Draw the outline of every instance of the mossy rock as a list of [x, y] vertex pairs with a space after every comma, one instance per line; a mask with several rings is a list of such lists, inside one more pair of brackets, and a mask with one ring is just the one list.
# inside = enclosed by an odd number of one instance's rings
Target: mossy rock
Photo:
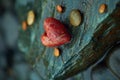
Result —
[[[110, 0], [106, 1], [102, 0], [37, 0], [33, 0], [21, 2], [21, 0], [17, 0], [16, 5], [16, 9], [18, 13], [18, 17], [20, 22], [21, 23], [26, 20], [27, 14], [29, 10], [33, 10], [35, 13], [35, 21], [33, 25], [29, 26], [28, 27], [26, 31], [23, 31], [21, 27], [20, 28], [19, 32], [20, 32], [19, 36], [18, 45], [20, 50], [24, 53], [27, 60], [31, 65], [36, 72], [40, 75], [41, 80], [63, 80], [69, 77], [70, 77], [74, 76], [73, 79], [78, 80], [85, 80], [82, 75], [86, 76], [88, 75], [83, 73], [85, 69], [87, 69], [96, 62], [101, 59], [102, 55], [103, 57], [107, 51], [110, 50], [113, 45], [118, 44], [116, 43], [120, 41], [120, 35], [119, 37], [120, 31], [120, 13], [119, 15], [120, 9], [120, 4], [117, 5], [117, 4], [119, 0]], [[59, 20], [65, 25], [72, 36], [72, 40], [67, 44], [58, 47], [61, 51], [61, 55], [58, 58], [53, 55], [53, 48], [51, 48], [43, 46], [40, 40], [40, 36], [42, 35], [44, 31], [43, 26], [43, 22], [46, 17], [53, 17]], [[70, 12], [74, 9], [79, 9], [82, 15], [82, 22], [80, 26], [74, 27], [70, 24], [69, 18]], [[103, 3], [107, 4], [107, 12], [103, 14], [99, 14], [98, 10], [99, 6]], [[65, 7], [65, 11], [62, 13], [58, 13], [56, 9], [56, 5], [57, 5], [59, 4]], [[110, 78], [110, 80], [114, 80], [116, 78]], [[109, 76], [110, 72], [105, 75]], [[78, 73], [79, 73], [79, 75], [73, 76]], [[104, 80], [102, 79], [98, 78], [101, 80]]]

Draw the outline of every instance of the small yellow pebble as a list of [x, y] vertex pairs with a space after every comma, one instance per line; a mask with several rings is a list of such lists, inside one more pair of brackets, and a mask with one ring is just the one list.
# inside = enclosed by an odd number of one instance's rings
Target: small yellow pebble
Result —
[[33, 24], [35, 19], [35, 15], [33, 11], [31, 9], [28, 13], [27, 18], [27, 23], [28, 25], [32, 25]]
[[59, 57], [60, 53], [59, 49], [58, 48], [54, 48], [54, 56]]
[[81, 15], [79, 10], [75, 9], [71, 11], [70, 16], [70, 22], [74, 27], [75, 25], [75, 27], [80, 25], [81, 23]]
[[27, 30], [27, 25], [26, 21], [23, 21], [22, 24], [22, 30], [25, 30], [23, 31]]
[[101, 14], [105, 12], [107, 8], [107, 5], [105, 4], [101, 4], [99, 8], [99, 13]]

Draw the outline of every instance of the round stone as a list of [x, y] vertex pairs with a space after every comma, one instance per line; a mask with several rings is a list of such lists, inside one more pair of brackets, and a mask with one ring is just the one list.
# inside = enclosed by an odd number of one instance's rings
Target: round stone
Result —
[[71, 11], [70, 16], [70, 23], [74, 26], [79, 26], [81, 22], [81, 15], [79, 10], [75, 9]]
[[58, 48], [54, 48], [54, 56], [59, 57], [60, 53], [59, 49]]
[[26, 21], [23, 21], [22, 24], [22, 30], [26, 31], [27, 29], [27, 25]]
[[27, 19], [27, 23], [28, 25], [32, 25], [34, 23], [35, 15], [33, 11], [31, 9], [28, 13]]
[[63, 11], [63, 9], [61, 5], [57, 5], [56, 8], [56, 10], [60, 13], [64, 12]]
[[101, 14], [105, 12], [107, 8], [107, 5], [105, 4], [101, 4], [99, 8], [99, 13]]

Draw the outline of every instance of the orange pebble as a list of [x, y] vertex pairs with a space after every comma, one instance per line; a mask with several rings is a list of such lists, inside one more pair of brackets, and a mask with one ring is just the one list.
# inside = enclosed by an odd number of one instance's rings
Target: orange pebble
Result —
[[60, 53], [59, 49], [58, 48], [54, 48], [54, 56], [59, 57]]
[[23, 21], [22, 24], [22, 28], [24, 31], [27, 30], [27, 25], [26, 21]]
[[101, 14], [105, 12], [107, 7], [107, 5], [105, 4], [101, 4], [99, 8], [99, 13]]
[[61, 5], [57, 5], [56, 8], [59, 13], [62, 13], [63, 11], [63, 9]]

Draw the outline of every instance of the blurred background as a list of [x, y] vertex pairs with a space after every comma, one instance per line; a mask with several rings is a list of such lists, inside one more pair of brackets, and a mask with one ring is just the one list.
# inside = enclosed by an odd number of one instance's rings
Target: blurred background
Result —
[[[30, 67], [25, 60], [23, 55], [18, 49], [17, 45], [18, 31], [20, 24], [18, 23], [18, 19], [16, 15], [15, 8], [15, 0], [0, 0], [0, 80], [40, 80], [36, 73], [32, 71]], [[22, 1], [24, 0], [20, 0]]]
[[[18, 31], [19, 28], [21, 24], [19, 24], [17, 16], [15, 9], [15, 0], [0, 0], [0, 80], [40, 80], [40, 79], [39, 75], [35, 72], [34, 72], [30, 66], [26, 61], [23, 54], [19, 50], [17, 46], [17, 41], [19, 32]], [[96, 64], [92, 66], [93, 68], [90, 67], [90, 68], [83, 72], [84, 75], [87, 75], [87, 78], [86, 76], [82, 76], [84, 77], [84, 80], [91, 80], [90, 77], [90, 75], [94, 76], [91, 78], [94, 80], [120, 80], [120, 49], [118, 45], [118, 48], [113, 51], [111, 56], [108, 60], [109, 64], [109, 68], [110, 70], [107, 69], [105, 65], [106, 63], [103, 62], [99, 64]], [[21, 4], [23, 0], [20, 0], [19, 0], [20, 2]], [[113, 73], [116, 77], [117, 75], [117, 78], [113, 76]], [[71, 78], [70, 80], [76, 80]], [[92, 70], [92, 74], [90, 73], [91, 71]], [[33, 0], [28, 0], [30, 1], [32, 1]], [[24, 0], [24, 1], [28, 1], [26, 0]], [[111, 70], [112, 72], [112, 73], [110, 72]], [[109, 77], [108, 79], [106, 78]]]

